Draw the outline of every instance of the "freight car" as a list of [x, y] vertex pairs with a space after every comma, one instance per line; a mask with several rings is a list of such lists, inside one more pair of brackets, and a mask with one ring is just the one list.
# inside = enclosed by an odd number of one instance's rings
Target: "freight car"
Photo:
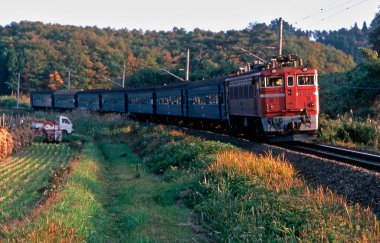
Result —
[[31, 102], [31, 106], [34, 110], [45, 109], [53, 109], [54, 107], [54, 103], [53, 92], [51, 91], [40, 91], [36, 92], [31, 92], [30, 95]]
[[[74, 101], [70, 105], [74, 104], [76, 109], [83, 109], [102, 112], [116, 112], [127, 113], [134, 117], [170, 123], [220, 127], [258, 136], [265, 136], [274, 141], [304, 141], [314, 139], [318, 130], [319, 99], [318, 92], [318, 75], [317, 70], [303, 65], [301, 59], [297, 55], [281, 56], [274, 58], [268, 63], [246, 67], [244, 71], [234, 75], [206, 80], [184, 83], [172, 86], [165, 86], [153, 88], [109, 90], [94, 90], [75, 92]], [[54, 108], [54, 102], [49, 103], [49, 93], [43, 93], [34, 92], [31, 96], [32, 107], [36, 109], [45, 108]], [[61, 96], [64, 92], [55, 92], [52, 97]]]
[[59, 111], [68, 110], [72, 110], [78, 107], [77, 98], [77, 93], [80, 91], [74, 90], [62, 90], [54, 93], [54, 108]]

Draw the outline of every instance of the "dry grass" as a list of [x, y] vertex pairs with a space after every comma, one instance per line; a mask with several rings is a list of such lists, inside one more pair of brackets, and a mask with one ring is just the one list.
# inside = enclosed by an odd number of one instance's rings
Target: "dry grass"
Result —
[[[242, 235], [235, 235], [234, 228], [229, 228], [231, 223], [248, 230], [252, 227], [262, 228], [270, 233], [262, 237], [257, 231], [250, 236], [257, 239], [274, 240], [272, 234], [284, 240], [316, 240], [322, 242], [340, 241], [367, 242], [378, 242], [380, 238], [380, 229], [378, 220], [370, 209], [365, 209], [358, 205], [349, 205], [342, 196], [337, 195], [328, 189], [320, 187], [314, 190], [309, 189], [303, 180], [298, 178], [294, 169], [282, 156], [273, 157], [270, 153], [262, 156], [258, 156], [249, 152], [241, 151], [224, 151], [217, 154], [216, 161], [209, 166], [202, 185], [214, 191], [208, 201], [203, 202], [202, 208], [218, 229], [226, 229], [225, 235], [221, 238], [228, 237], [243, 240]], [[234, 219], [235, 215], [240, 215], [238, 219]], [[256, 206], [252, 207], [252, 201]], [[250, 222], [252, 217], [254, 223]], [[256, 219], [260, 218], [261, 222]]]
[[296, 178], [296, 173], [292, 165], [286, 162], [283, 156], [274, 157], [269, 153], [262, 156], [258, 156], [250, 152], [233, 150], [231, 151], [224, 151], [218, 154], [216, 158], [216, 162], [210, 165], [210, 170], [221, 171], [233, 174], [237, 173], [237, 174], [241, 175], [248, 180], [252, 180], [254, 178], [260, 178], [266, 187], [277, 191], [284, 190], [288, 190], [296, 186], [302, 185], [302, 181]]
[[14, 144], [13, 139], [11, 135], [8, 131], [7, 129], [0, 127], [0, 159], [4, 159], [8, 157], [12, 152], [14, 147]]

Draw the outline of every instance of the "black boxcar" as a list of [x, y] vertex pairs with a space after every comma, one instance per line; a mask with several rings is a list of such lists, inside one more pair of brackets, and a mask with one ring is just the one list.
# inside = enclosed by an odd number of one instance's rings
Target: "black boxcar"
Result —
[[118, 89], [120, 90], [106, 90], [101, 93], [101, 101], [102, 111], [105, 112], [119, 112], [123, 113], [127, 112], [127, 101], [126, 103], [127, 95], [127, 91], [123, 89]]
[[32, 109], [36, 109], [34, 110], [41, 109], [50, 109], [54, 107], [53, 92], [54, 91], [34, 91], [36, 92], [31, 92], [30, 97], [30, 101]]
[[156, 114], [162, 116], [173, 116], [182, 117], [185, 115], [186, 111], [185, 112], [186, 106], [185, 88], [186, 84], [177, 85], [168, 87], [163, 87], [156, 89]]
[[128, 111], [129, 113], [142, 114], [155, 114], [155, 94], [154, 89], [150, 88], [148, 89], [143, 89], [129, 90], [127, 91], [128, 105]]
[[78, 105], [77, 103], [77, 108], [82, 110], [97, 111], [101, 111], [101, 90], [88, 90], [86, 91], [81, 91], [77, 93], [77, 99]]
[[223, 121], [227, 119], [226, 114], [226, 108], [225, 85], [224, 78], [217, 78], [201, 81], [197, 81], [190, 84], [187, 88], [187, 103], [188, 101], [187, 116], [190, 118], [195, 118], [210, 119], [214, 120]]
[[80, 91], [76, 90], [62, 90], [54, 93], [54, 108], [58, 110], [71, 110], [76, 108], [77, 106], [77, 93]]

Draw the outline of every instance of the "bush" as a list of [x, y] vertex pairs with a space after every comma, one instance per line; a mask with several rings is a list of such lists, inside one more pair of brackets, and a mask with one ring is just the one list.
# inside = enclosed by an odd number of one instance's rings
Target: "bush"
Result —
[[236, 149], [232, 146], [218, 142], [206, 141], [202, 141], [196, 138], [188, 138], [178, 141], [173, 141], [167, 144], [158, 147], [157, 151], [150, 156], [145, 160], [145, 164], [155, 173], [161, 174], [165, 172], [169, 168], [175, 169], [178, 168], [185, 169], [194, 168], [192, 169], [202, 168], [206, 166], [215, 160], [214, 156], [218, 151]]
[[320, 120], [320, 133], [319, 140], [322, 142], [333, 143], [340, 142], [349, 143], [353, 143], [359, 145], [370, 146], [378, 149], [380, 142], [380, 128], [377, 122], [368, 120], [368, 121], [353, 120], [350, 116], [346, 115], [336, 120], [332, 120], [321, 117]]

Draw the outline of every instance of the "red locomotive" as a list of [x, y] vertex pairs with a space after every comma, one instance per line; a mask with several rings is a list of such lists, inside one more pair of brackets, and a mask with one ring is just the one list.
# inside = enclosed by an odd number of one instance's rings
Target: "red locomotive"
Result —
[[303, 66], [301, 58], [297, 55], [291, 55], [276, 57], [269, 63], [263, 65], [253, 66], [253, 70], [226, 79], [227, 90], [229, 99], [227, 106], [229, 117], [229, 123], [236, 128], [253, 131], [257, 134], [264, 134], [270, 137], [273, 135], [273, 140], [280, 141], [302, 141], [314, 139], [318, 128], [319, 101], [318, 90], [318, 74], [316, 69], [310, 68]]

